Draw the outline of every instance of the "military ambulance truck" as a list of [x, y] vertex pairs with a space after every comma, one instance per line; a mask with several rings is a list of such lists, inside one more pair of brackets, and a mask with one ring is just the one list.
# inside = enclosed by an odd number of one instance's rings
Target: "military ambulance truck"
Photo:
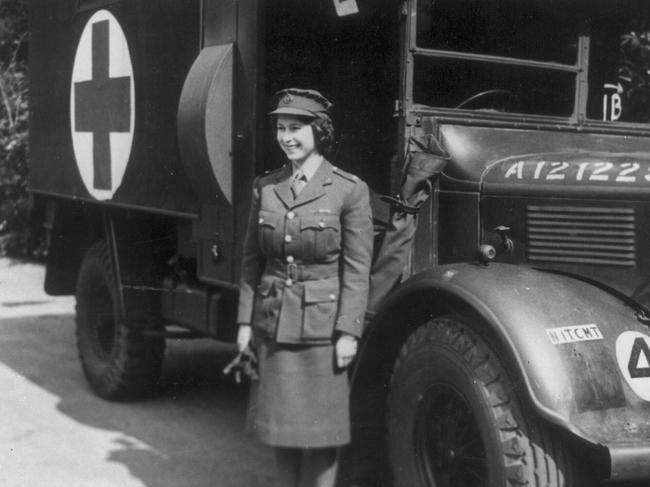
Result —
[[[335, 103], [334, 121], [339, 135], [332, 162], [369, 182], [377, 233], [368, 323], [352, 375], [354, 441], [348, 453], [368, 485], [421, 486], [587, 486], [594, 479], [650, 479], [650, 28], [650, 5], [639, 0], [30, 0], [30, 187], [35, 200], [34, 212], [48, 229], [49, 254], [44, 288], [52, 295], [76, 295], [77, 344], [84, 373], [95, 394], [110, 400], [129, 400], [151, 391], [161, 367], [166, 337], [209, 337], [225, 341], [234, 340], [239, 264], [253, 177], [284, 164], [266, 115], [278, 90], [290, 86], [319, 89]], [[300, 230], [326, 234], [337, 229], [313, 224]]]

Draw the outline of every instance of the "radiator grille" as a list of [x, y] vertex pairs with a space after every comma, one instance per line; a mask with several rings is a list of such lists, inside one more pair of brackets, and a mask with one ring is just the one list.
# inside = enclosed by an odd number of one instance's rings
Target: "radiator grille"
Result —
[[635, 244], [635, 211], [631, 208], [582, 207], [564, 206], [549, 206], [527, 205], [528, 259], [532, 261], [617, 266], [635, 266], [636, 255]]

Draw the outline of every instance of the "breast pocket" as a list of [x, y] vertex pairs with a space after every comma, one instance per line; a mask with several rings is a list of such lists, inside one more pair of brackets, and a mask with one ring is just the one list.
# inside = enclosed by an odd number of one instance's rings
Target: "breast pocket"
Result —
[[338, 277], [320, 280], [308, 281], [304, 282], [304, 307], [302, 337], [304, 341], [326, 341], [331, 340], [338, 312], [338, 302], [340, 286]]
[[258, 332], [267, 337], [271, 338], [275, 336], [281, 305], [281, 300], [277, 289], [272, 278], [264, 277], [261, 281], [255, 296], [253, 319], [253, 328]]
[[302, 217], [301, 222], [301, 240], [305, 260], [323, 260], [329, 255], [340, 252], [340, 233], [341, 229], [340, 220], [338, 215], [330, 215], [326, 216]]
[[280, 245], [280, 238], [281, 228], [279, 228], [281, 221], [281, 217], [274, 213], [263, 210], [259, 212], [258, 223], [258, 245], [264, 255], [276, 255], [281, 252]]

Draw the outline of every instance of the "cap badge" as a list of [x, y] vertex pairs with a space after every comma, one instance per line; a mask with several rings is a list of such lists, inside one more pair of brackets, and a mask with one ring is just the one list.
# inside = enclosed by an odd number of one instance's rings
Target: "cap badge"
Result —
[[288, 94], [285, 94], [281, 101], [282, 104], [286, 105], [290, 104], [293, 100], [293, 96], [292, 95], [287, 93]]

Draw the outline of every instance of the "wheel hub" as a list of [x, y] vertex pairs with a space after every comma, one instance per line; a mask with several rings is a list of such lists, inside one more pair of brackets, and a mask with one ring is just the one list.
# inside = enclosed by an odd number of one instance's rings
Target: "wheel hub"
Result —
[[475, 487], [487, 484], [488, 474], [486, 454], [481, 434], [468, 402], [462, 394], [449, 384], [434, 384], [422, 397], [416, 412], [415, 448], [421, 474], [426, 485], [441, 487]]

